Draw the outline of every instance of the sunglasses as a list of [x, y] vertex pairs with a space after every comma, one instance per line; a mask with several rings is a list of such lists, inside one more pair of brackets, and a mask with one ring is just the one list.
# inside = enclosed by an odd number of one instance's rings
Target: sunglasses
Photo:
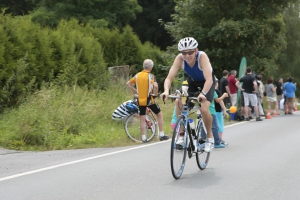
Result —
[[195, 51], [191, 51], [187, 52], [181, 52], [182, 55], [188, 55], [186, 54], [191, 55], [195, 52]]

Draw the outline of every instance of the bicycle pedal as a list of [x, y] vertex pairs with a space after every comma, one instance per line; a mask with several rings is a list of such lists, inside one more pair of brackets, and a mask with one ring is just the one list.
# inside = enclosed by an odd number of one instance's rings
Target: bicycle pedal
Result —
[[203, 144], [199, 144], [198, 148], [198, 152], [204, 150], [205, 146], [205, 143], [201, 143]]
[[176, 149], [179, 150], [183, 150], [183, 146], [181, 145], [177, 145], [176, 143]]

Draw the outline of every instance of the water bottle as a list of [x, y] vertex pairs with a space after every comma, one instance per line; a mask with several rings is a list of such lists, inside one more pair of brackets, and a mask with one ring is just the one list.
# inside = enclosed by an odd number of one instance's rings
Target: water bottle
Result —
[[189, 119], [189, 123], [191, 131], [192, 131], [192, 135], [195, 137], [196, 136], [195, 131], [195, 127], [194, 120], [193, 119]]

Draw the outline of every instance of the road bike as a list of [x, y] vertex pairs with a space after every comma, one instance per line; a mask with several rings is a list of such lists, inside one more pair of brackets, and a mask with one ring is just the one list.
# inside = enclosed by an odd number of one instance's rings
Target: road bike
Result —
[[[210, 155], [210, 152], [205, 152], [204, 150], [205, 144], [205, 140], [201, 136], [202, 128], [206, 134], [207, 133], [205, 127], [200, 110], [197, 116], [195, 131], [191, 130], [189, 122], [189, 116], [196, 111], [192, 112], [191, 111], [195, 104], [194, 105], [193, 101], [198, 101], [196, 97], [185, 96], [179, 95], [171, 95], [167, 98], [172, 98], [181, 99], [183, 106], [183, 108], [174, 128], [171, 144], [171, 153], [170, 157], [172, 174], [175, 179], [179, 179], [181, 176], [185, 167], [186, 155], [190, 158], [195, 154], [197, 164], [200, 169], [203, 170], [205, 169], [208, 163]], [[183, 138], [183, 143], [179, 145], [177, 142], [179, 138]], [[202, 105], [198, 102], [200, 107]]]
[[[138, 105], [137, 98], [135, 97], [132, 101], [132, 105], [126, 105], [127, 111], [128, 109], [131, 113], [127, 118], [125, 121], [124, 126], [125, 131], [128, 137], [132, 140], [136, 142], [143, 142], [142, 140], [142, 136], [140, 128], [140, 121]], [[147, 107], [146, 114], [146, 118], [145, 122], [146, 126], [146, 138], [147, 138], [146, 142], [148, 142], [152, 140], [157, 134], [158, 130], [158, 122], [156, 117], [152, 110]]]

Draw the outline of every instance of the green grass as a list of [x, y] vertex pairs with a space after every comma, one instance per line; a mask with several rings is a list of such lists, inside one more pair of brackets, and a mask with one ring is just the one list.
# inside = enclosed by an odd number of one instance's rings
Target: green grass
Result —
[[[132, 145], [136, 144], [125, 135], [123, 123], [119, 121], [115, 121], [111, 119], [112, 113], [121, 103], [132, 98], [132, 94], [127, 88], [125, 81], [121, 81], [117, 84], [112, 84], [107, 91], [90, 91], [85, 88], [74, 87], [56, 88], [58, 87], [44, 88], [29, 97], [21, 106], [16, 109], [11, 109], [6, 111], [0, 115], [0, 146], [8, 149], [29, 150], [51, 150], [101, 147], [110, 147]], [[174, 106], [170, 101], [165, 105], [158, 99], [159, 104], [164, 114], [165, 129], [165, 133], [170, 135], [171, 131], [170, 122]], [[157, 141], [156, 137], [153, 141]]]
[[[114, 121], [111, 117], [114, 110], [122, 103], [132, 98], [132, 94], [127, 87], [124, 80], [110, 84], [109, 89], [105, 91], [91, 91], [85, 88], [75, 87], [66, 87], [62, 88], [54, 87], [43, 88], [27, 98], [22, 105], [14, 109], [7, 110], [0, 115], [0, 146], [4, 148], [20, 150], [33, 150], [37, 151], [84, 148], [103, 147], [110, 147], [134, 145], [136, 144], [126, 136], [123, 123], [119, 121]], [[164, 116], [164, 130], [166, 134], [171, 136], [172, 132], [170, 123], [174, 107], [174, 103], [169, 100], [165, 104], [159, 99], [157, 99]], [[195, 118], [197, 114], [193, 114], [191, 117]], [[267, 108], [266, 101], [263, 108]], [[152, 141], [158, 141], [157, 137]], [[229, 122], [228, 118], [225, 122]]]

